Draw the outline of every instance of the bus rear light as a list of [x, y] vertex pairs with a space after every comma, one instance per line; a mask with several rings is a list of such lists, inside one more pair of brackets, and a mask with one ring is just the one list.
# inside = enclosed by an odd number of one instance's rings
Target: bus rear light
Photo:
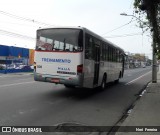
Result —
[[77, 73], [82, 73], [83, 71], [83, 64], [79, 65], [77, 67]]

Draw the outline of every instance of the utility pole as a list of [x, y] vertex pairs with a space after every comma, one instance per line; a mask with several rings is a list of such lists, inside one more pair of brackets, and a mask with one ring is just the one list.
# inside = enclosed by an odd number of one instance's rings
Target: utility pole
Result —
[[157, 60], [155, 51], [156, 49], [156, 45], [154, 41], [154, 34], [153, 36], [153, 46], [152, 44], [153, 52], [153, 57], [152, 70], [152, 83], [157, 83]]
[[152, 72], [152, 83], [157, 83], [157, 65], [156, 50], [157, 50], [156, 45], [158, 39], [157, 34], [158, 36], [158, 27], [156, 19], [156, 13], [154, 5], [150, 3], [146, 4], [148, 5], [147, 7], [148, 9], [147, 14], [150, 18], [150, 21], [152, 26], [153, 34], [152, 33], [153, 43], [152, 47], [153, 49], [153, 57]]

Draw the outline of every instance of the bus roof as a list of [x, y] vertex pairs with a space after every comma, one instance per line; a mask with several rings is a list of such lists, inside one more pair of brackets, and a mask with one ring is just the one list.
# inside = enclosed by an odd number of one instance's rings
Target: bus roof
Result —
[[114, 47], [124, 52], [124, 50], [118, 46], [112, 43], [106, 39], [99, 35], [84, 27], [78, 26], [57, 26], [55, 27], [41, 28], [37, 30], [53, 29], [58, 29], [62, 28], [67, 29], [81, 29], [85, 31], [87, 33], [102, 41], [108, 43], [109, 45]]

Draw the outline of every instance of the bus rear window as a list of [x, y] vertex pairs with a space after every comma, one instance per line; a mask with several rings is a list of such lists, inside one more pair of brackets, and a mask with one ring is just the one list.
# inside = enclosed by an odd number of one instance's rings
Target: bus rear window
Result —
[[75, 52], [83, 51], [83, 31], [78, 29], [71, 29], [53, 28], [51, 29], [46, 29], [38, 30], [37, 33], [37, 37], [36, 50], [47, 51], [63, 51], [72, 52], [77, 51]]

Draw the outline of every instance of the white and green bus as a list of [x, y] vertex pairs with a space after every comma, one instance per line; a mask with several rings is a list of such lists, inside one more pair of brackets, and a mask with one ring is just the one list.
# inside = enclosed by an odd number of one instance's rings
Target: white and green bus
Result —
[[119, 47], [115, 45], [98, 35], [83, 27], [55, 27], [51, 28], [41, 29], [37, 30], [37, 39], [35, 53], [35, 64], [36, 64], [34, 73], [34, 77], [35, 81], [39, 81], [48, 82], [59, 84], [63, 84], [67, 87], [71, 87], [75, 86], [77, 87], [94, 88], [99, 86], [104, 90], [106, 83], [114, 81], [117, 82], [123, 77], [124, 69], [124, 51]]

